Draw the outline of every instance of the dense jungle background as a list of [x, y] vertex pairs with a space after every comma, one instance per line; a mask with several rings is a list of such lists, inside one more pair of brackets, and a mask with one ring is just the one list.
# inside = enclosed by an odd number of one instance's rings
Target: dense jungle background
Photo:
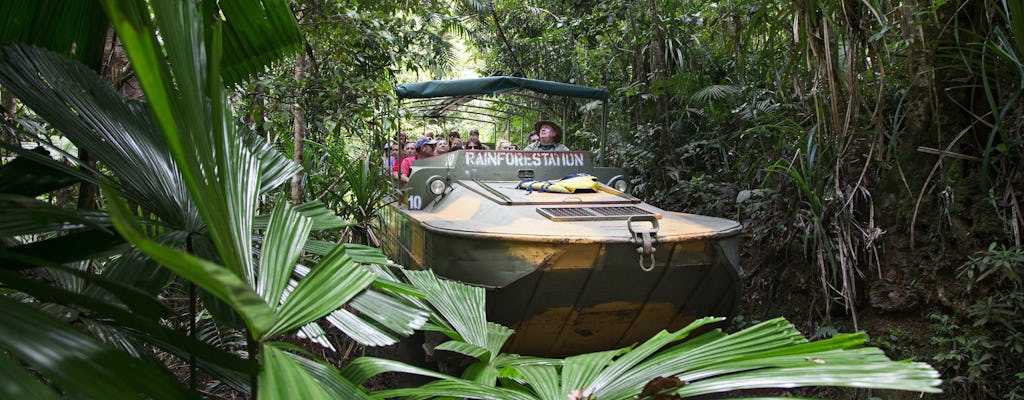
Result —
[[[0, 366], [26, 382], [48, 377], [18, 393], [111, 396], [238, 398], [260, 386], [259, 397], [288, 396], [314, 385], [297, 369], [261, 369], [228, 356], [195, 354], [240, 354], [263, 365], [290, 360], [326, 384], [333, 397], [352, 388], [325, 377], [332, 368], [291, 354], [318, 356], [340, 367], [427, 322], [446, 329], [436, 315], [392, 303], [444, 285], [418, 277], [409, 288], [384, 272], [343, 272], [348, 264], [386, 264], [368, 227], [394, 186], [377, 168], [401, 124], [392, 87], [397, 83], [456, 77], [468, 69], [480, 76], [518, 72], [528, 77], [609, 89], [609, 164], [628, 168], [634, 195], [662, 208], [736, 219], [744, 224], [744, 304], [725, 330], [732, 333], [782, 316], [815, 341], [860, 330], [891, 359], [927, 362], [942, 374], [942, 392], [924, 398], [1024, 399], [1024, 213], [1024, 4], [1018, 0], [849, 1], [532, 0], [520, 1], [264, 1], [254, 8], [238, 2], [110, 1], [96, 2], [6, 2], [0, 6], [0, 92], [3, 98], [0, 243], [4, 263]], [[599, 111], [582, 104], [566, 127], [571, 148], [598, 151]], [[835, 390], [806, 394], [832, 398], [901, 398], [894, 392]], [[80, 388], [130, 371], [153, 378], [149, 383]], [[35, 344], [51, 348], [66, 367], [48, 366], [45, 356], [16, 349]], [[129, 368], [80, 372], [98, 361], [82, 354], [115, 359]], [[345, 376], [357, 384], [370, 377], [348, 368]], [[302, 263], [337, 266], [329, 272], [313, 272]], [[380, 337], [352, 327], [360, 317]], [[139, 365], [151, 359], [174, 373]], [[308, 324], [323, 317], [330, 321], [319, 331]], [[228, 149], [247, 148], [205, 155], [197, 149]]]

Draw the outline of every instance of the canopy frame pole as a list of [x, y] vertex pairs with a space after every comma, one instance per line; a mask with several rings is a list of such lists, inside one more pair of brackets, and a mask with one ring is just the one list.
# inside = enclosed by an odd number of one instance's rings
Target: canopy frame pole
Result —
[[602, 101], [602, 110], [601, 133], [601, 150], [599, 155], [597, 159], [598, 166], [605, 167], [605, 161], [607, 148], [608, 112], [608, 101]]

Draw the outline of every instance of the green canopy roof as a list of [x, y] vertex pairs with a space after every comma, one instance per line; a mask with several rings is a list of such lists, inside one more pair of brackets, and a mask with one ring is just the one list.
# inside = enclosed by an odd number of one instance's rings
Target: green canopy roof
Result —
[[394, 89], [399, 99], [414, 98], [427, 98], [482, 95], [496, 94], [519, 89], [524, 89], [548, 95], [595, 99], [604, 101], [608, 99], [609, 94], [608, 90], [563, 83], [508, 76], [494, 76], [481, 78], [452, 80], [437, 80], [399, 85]]

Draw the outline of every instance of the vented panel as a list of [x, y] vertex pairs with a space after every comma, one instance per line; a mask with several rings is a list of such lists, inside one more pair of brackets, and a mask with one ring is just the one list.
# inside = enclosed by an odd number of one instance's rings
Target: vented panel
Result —
[[624, 220], [634, 216], [648, 215], [653, 215], [657, 218], [661, 218], [660, 214], [653, 213], [634, 206], [604, 206], [602, 207], [552, 207], [536, 208], [539, 213], [554, 221], [608, 220]]

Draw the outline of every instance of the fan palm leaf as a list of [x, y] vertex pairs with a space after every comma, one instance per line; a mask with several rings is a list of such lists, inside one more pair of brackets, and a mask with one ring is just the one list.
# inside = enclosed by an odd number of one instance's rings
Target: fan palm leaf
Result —
[[358, 358], [342, 372], [352, 382], [362, 382], [374, 375], [385, 372], [401, 372], [433, 377], [439, 380], [415, 389], [388, 390], [374, 393], [374, 397], [428, 398], [433, 396], [454, 395], [470, 398], [523, 398], [553, 400], [573, 398], [620, 399], [637, 398], [648, 381], [667, 378], [670, 383], [661, 393], [686, 397], [756, 388], [785, 388], [801, 386], [832, 386], [940, 392], [938, 373], [927, 364], [891, 361], [878, 348], [865, 348], [866, 335], [862, 333], [838, 335], [830, 339], [810, 342], [785, 319], [773, 319], [732, 334], [713, 330], [679, 343], [707, 325], [720, 322], [723, 318], [702, 318], [675, 332], [663, 331], [642, 343], [622, 349], [579, 355], [560, 360], [544, 359], [496, 353], [505, 337], [502, 333], [492, 342], [480, 341], [488, 323], [477, 321], [485, 306], [482, 301], [453, 305], [452, 299], [481, 289], [439, 279], [429, 271], [407, 271], [406, 275], [426, 294], [426, 298], [444, 320], [435, 322], [454, 339], [437, 347], [481, 359], [460, 378], [427, 371], [394, 361], [371, 358]]
[[[63, 321], [40, 315], [29, 306], [0, 298], [0, 320], [4, 321], [0, 326], [0, 345], [12, 355], [30, 365], [60, 387], [66, 397], [84, 397], [117, 399], [135, 399], [141, 397], [171, 399], [198, 398], [159, 366], [136, 359], [72, 328]], [[38, 390], [37, 386], [27, 383], [14, 385], [22, 390]], [[3, 381], [13, 381], [8, 376]], [[129, 375], [133, 379], [123, 379]]]

